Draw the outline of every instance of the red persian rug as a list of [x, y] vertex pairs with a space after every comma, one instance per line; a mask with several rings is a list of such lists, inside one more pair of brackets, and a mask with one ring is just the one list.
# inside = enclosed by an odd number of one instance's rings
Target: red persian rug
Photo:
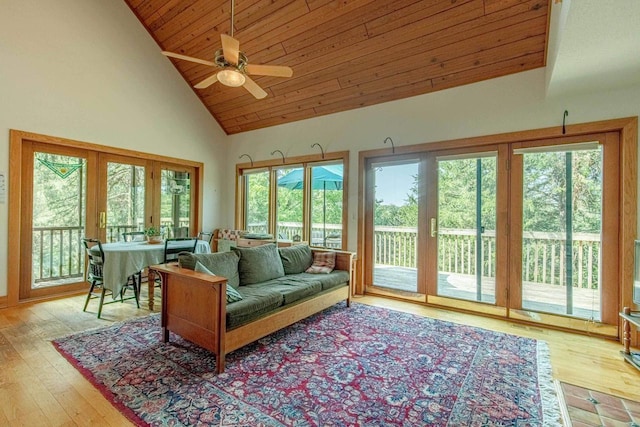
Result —
[[546, 343], [534, 340], [360, 304], [353, 304], [351, 308], [340, 304], [228, 355], [226, 372], [220, 375], [214, 375], [215, 358], [207, 351], [175, 336], [170, 344], [161, 344], [159, 317], [154, 315], [54, 340], [55, 347], [117, 407], [136, 425], [316, 426], [559, 426], [561, 418], [551, 374]]

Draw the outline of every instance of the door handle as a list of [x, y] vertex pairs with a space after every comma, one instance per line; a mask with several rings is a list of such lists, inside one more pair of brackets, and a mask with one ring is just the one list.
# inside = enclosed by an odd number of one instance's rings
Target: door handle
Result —
[[430, 223], [430, 233], [431, 237], [435, 237], [437, 233], [437, 219], [435, 218], [431, 218]]
[[106, 212], [100, 212], [99, 217], [99, 228], [103, 229], [106, 228]]

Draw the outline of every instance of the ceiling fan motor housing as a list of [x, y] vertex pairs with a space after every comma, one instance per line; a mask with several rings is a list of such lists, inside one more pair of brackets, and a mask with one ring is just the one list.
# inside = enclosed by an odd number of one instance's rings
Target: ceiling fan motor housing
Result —
[[215, 53], [215, 57], [214, 61], [217, 66], [221, 68], [232, 68], [238, 70], [246, 75], [245, 68], [248, 63], [248, 59], [246, 55], [242, 52], [238, 52], [238, 63], [237, 65], [229, 63], [225, 58], [222, 49], [218, 49]]

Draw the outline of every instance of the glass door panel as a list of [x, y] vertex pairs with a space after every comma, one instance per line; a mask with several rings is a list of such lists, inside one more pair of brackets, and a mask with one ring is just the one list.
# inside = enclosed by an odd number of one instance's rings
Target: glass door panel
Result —
[[270, 174], [268, 170], [263, 171], [248, 173], [243, 176], [245, 184], [244, 200], [245, 206], [245, 213], [244, 230], [253, 233], [269, 233], [269, 196]]
[[144, 231], [145, 225], [145, 181], [145, 167], [132, 164], [108, 161], [106, 165], [106, 242], [114, 242], [123, 240], [123, 232]]
[[597, 321], [601, 321], [600, 281], [601, 259], [601, 241], [603, 183], [602, 166], [603, 158], [601, 146], [595, 143], [586, 148], [582, 143], [573, 150], [571, 144], [561, 147], [549, 147], [545, 150], [536, 149], [519, 153], [523, 155], [522, 244], [522, 308], [535, 311], [565, 315]]
[[443, 157], [437, 158], [438, 183], [437, 220], [432, 219], [431, 232], [437, 235], [438, 261], [437, 294], [441, 296], [494, 304], [496, 300], [496, 229], [497, 177], [496, 172], [497, 158], [495, 152], [490, 154]]
[[87, 211], [87, 158], [82, 152], [74, 153], [69, 150], [62, 150], [70, 153], [40, 150], [35, 143], [30, 160], [32, 176], [32, 190], [29, 197], [23, 199], [31, 213], [24, 218], [26, 224], [30, 222], [29, 237], [26, 241], [25, 247], [28, 252], [24, 258], [30, 262], [29, 278], [20, 288], [20, 299], [46, 295], [67, 290], [83, 281], [84, 271], [84, 253], [80, 240], [85, 234]]
[[164, 238], [186, 237], [190, 236], [197, 235], [197, 231], [192, 229], [193, 206], [192, 205], [192, 184], [191, 180], [192, 174], [190, 171], [162, 168], [160, 178], [160, 226], [161, 232]]
[[304, 181], [304, 168], [300, 167], [275, 169], [277, 183], [276, 198], [276, 230], [275, 237], [279, 239], [293, 240], [300, 241], [303, 234]]
[[418, 241], [418, 190], [419, 160], [411, 160], [406, 162], [382, 163], [373, 165], [374, 192], [373, 225], [374, 234], [373, 239], [373, 285], [395, 290], [414, 292], [418, 291], [417, 247]]
[[314, 246], [338, 249], [342, 248], [343, 190], [343, 164], [327, 164], [310, 167], [311, 177], [311, 238], [310, 244]]

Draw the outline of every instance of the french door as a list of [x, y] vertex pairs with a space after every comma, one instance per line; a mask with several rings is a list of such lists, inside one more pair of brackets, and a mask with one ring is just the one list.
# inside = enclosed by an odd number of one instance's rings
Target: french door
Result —
[[18, 299], [23, 300], [78, 291], [87, 287], [84, 281], [85, 256], [81, 241], [82, 237], [95, 237], [106, 243], [123, 240], [122, 232], [141, 231], [151, 225], [163, 228], [164, 238], [197, 235], [197, 173], [195, 167], [112, 153], [101, 152], [93, 149], [25, 140], [22, 144], [22, 176], [20, 239], [20, 262]]
[[96, 206], [95, 194], [89, 189], [96, 187], [96, 178], [90, 171], [96, 169], [97, 155], [89, 151], [76, 148], [55, 146], [33, 142], [25, 144], [22, 166], [24, 183], [29, 187], [21, 195], [21, 214], [22, 226], [20, 230], [21, 245], [19, 299], [26, 299], [73, 291], [83, 288], [84, 266], [84, 258], [80, 240], [86, 233], [87, 228], [91, 228], [91, 219]]
[[[581, 330], [596, 330], [603, 335], [616, 335], [619, 294], [619, 166], [620, 155], [618, 132], [579, 136], [427, 151], [403, 157], [377, 157], [366, 162], [365, 229], [372, 236], [365, 239], [365, 290], [433, 304]], [[414, 207], [415, 212], [409, 221], [407, 215]], [[407, 259], [414, 264], [403, 265]]]

